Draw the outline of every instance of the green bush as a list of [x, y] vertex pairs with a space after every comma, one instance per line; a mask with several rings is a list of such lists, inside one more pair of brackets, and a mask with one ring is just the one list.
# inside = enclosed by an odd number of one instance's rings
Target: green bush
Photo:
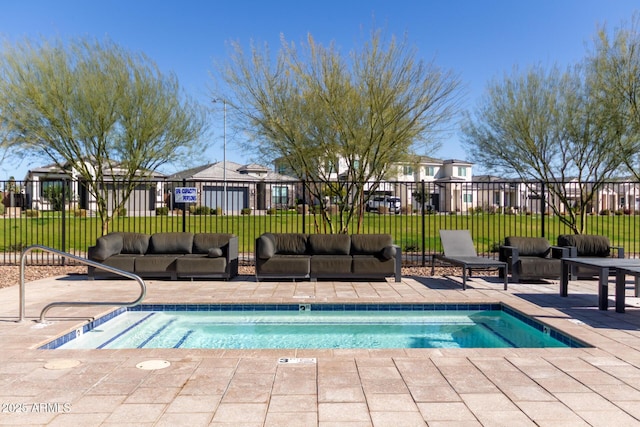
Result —
[[156, 216], [168, 216], [169, 210], [169, 208], [167, 207], [159, 207], [157, 208], [156, 209]]
[[212, 213], [212, 209], [208, 207], [204, 206], [190, 206], [189, 209], [189, 213], [193, 215], [209, 215]]
[[252, 212], [251, 208], [242, 208], [241, 211], [241, 215], [251, 215], [251, 210]]
[[117, 216], [122, 217], [126, 217], [127, 215], [127, 209], [124, 207], [120, 207], [117, 212]]
[[611, 213], [609, 209], [604, 209], [600, 211], [600, 215], [605, 216], [609, 216]]
[[222, 208], [220, 207], [216, 207], [218, 208], [213, 208], [211, 209], [211, 213], [212, 215], [221, 216], [223, 215]]
[[270, 208], [266, 210], [266, 214], [269, 215], [275, 215], [277, 212], [276, 208]]
[[76, 208], [78, 209], [74, 209], [73, 213], [74, 217], [83, 217], [83, 218], [87, 216], [87, 211], [88, 210], [84, 209]]
[[38, 210], [30, 209], [26, 209], [24, 212], [25, 216], [29, 218], [37, 218], [40, 216], [40, 212]]

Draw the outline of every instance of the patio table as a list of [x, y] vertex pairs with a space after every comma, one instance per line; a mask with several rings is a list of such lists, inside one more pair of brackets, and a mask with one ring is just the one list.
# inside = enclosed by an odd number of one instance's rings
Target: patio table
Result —
[[[598, 258], [580, 257], [578, 258], [562, 258], [562, 274], [560, 277], [560, 296], [565, 297], [569, 295], [569, 275], [571, 267], [578, 266], [594, 271], [598, 277], [598, 309], [606, 311], [609, 307], [609, 272], [616, 271], [621, 268], [630, 268], [637, 267], [640, 275], [640, 259], [624, 258], [626, 259], [614, 258]], [[620, 313], [624, 313], [624, 285], [620, 290], [616, 277], [616, 312]], [[622, 306], [622, 311], [619, 310]]]
[[[637, 267], [640, 275], [640, 259], [601, 258], [580, 257], [576, 258], [562, 258], [562, 271], [560, 283], [560, 296], [564, 297], [568, 297], [568, 285], [571, 268], [574, 266], [579, 266], [594, 271], [598, 277], [598, 309], [603, 310], [608, 310], [608, 282], [610, 272], [623, 268], [630, 268]], [[616, 312], [624, 312], [624, 285], [620, 288], [616, 279]]]
[[[640, 275], [640, 266], [636, 267], [629, 266], [627, 267], [618, 267], [616, 270], [616, 312], [624, 313], [625, 309], [625, 298], [626, 280], [626, 276], [629, 275], [633, 276], [635, 280], [635, 296], [638, 297], [638, 291]], [[620, 295], [620, 298], [617, 297]]]

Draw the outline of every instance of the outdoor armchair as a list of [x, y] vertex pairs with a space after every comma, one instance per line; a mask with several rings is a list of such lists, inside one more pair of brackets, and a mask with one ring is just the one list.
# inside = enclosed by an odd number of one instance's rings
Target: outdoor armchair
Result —
[[[587, 235], [566, 234], [558, 236], [557, 244], [561, 247], [567, 247], [569, 251], [568, 257], [574, 258], [581, 257], [589, 257], [600, 258], [605, 257], [624, 258], [624, 248], [619, 246], [611, 246], [608, 237], [600, 235]], [[578, 267], [573, 267], [571, 273], [571, 277], [575, 279], [580, 278], [590, 278], [594, 276], [593, 270], [585, 269]], [[615, 269], [611, 269], [610, 275], [615, 275]]]
[[499, 247], [499, 259], [507, 263], [512, 282], [518, 283], [524, 280], [556, 279], [560, 279], [561, 275], [561, 258], [569, 256], [569, 249], [551, 245], [547, 239], [540, 237], [523, 237], [511, 236], [505, 238], [505, 244]]

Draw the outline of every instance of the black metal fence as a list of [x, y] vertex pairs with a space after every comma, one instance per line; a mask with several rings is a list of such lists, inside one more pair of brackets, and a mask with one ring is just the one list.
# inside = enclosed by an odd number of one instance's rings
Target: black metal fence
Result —
[[[602, 185], [569, 183], [557, 183], [553, 189], [543, 183], [506, 180], [388, 182], [364, 186], [360, 198], [349, 183], [341, 181], [331, 184], [296, 181], [267, 181], [250, 177], [245, 181], [142, 181], [137, 184], [127, 203], [118, 208], [112, 206], [120, 190], [112, 185], [105, 188], [109, 220], [100, 216], [95, 199], [81, 183], [43, 177], [35, 181], [0, 181], [2, 204], [0, 208], [0, 264], [18, 264], [22, 248], [38, 244], [80, 256], [106, 231], [132, 231], [151, 234], [162, 231], [176, 231], [232, 233], [238, 235], [242, 263], [252, 265], [254, 241], [263, 232], [348, 233], [389, 233], [403, 250], [405, 265], [426, 265], [432, 254], [441, 251], [438, 229], [469, 229], [479, 253], [494, 257], [505, 237], [513, 235], [546, 237], [553, 245], [560, 234], [579, 232], [608, 236], [613, 246], [623, 246], [627, 255], [633, 257], [640, 253], [640, 236], [637, 231], [640, 218], [640, 184], [633, 182], [608, 182]], [[43, 264], [63, 262], [42, 253], [32, 252], [29, 262]], [[344, 213], [351, 209], [354, 214], [351, 218]]]

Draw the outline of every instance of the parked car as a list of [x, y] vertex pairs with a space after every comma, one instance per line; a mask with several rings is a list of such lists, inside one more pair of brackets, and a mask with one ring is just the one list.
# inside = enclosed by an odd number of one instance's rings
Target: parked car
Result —
[[386, 207], [390, 213], [399, 214], [401, 211], [401, 201], [399, 197], [385, 196], [374, 196], [368, 200], [365, 208], [367, 212], [374, 211], [378, 212], [380, 206]]

